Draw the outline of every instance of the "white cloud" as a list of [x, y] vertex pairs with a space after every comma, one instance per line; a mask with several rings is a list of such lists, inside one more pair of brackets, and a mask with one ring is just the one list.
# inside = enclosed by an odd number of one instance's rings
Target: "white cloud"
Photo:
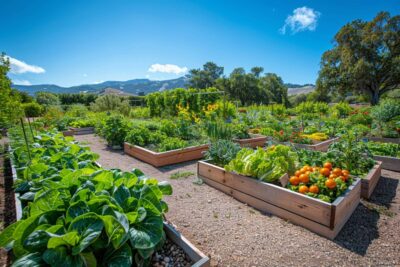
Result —
[[44, 69], [38, 66], [32, 65], [30, 65], [24, 62], [14, 58], [7, 56], [7, 59], [8, 57], [10, 63], [11, 73], [16, 74], [18, 74], [27, 73], [27, 72], [39, 74], [40, 73], [44, 73], [45, 71]]
[[93, 84], [99, 84], [105, 82], [102, 80], [98, 81], [93, 82]]
[[16, 85], [31, 85], [31, 83], [27, 80], [12, 80], [12, 83]]
[[159, 63], [149, 66], [151, 67], [147, 70], [150, 72], [154, 72], [169, 73], [173, 73], [177, 75], [180, 74], [186, 73], [188, 70], [188, 68], [186, 67], [180, 67], [176, 65], [170, 64], [157, 64]]
[[320, 12], [313, 10], [315, 9], [309, 8], [304, 6], [304, 7], [297, 8], [294, 10], [292, 15], [290, 15], [286, 18], [284, 26], [280, 29], [281, 34], [285, 34], [286, 32], [286, 28], [289, 27], [293, 34], [302, 31], [308, 30], [312, 31], [316, 30], [317, 22], [321, 14]]

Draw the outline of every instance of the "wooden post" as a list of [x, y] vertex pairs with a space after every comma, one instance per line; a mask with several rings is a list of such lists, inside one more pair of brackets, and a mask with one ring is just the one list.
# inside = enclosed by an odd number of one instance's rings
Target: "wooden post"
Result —
[[34, 138], [34, 133], [33, 133], [30, 121], [30, 119], [28, 116], [27, 120], [28, 118], [28, 123], [33, 140]]

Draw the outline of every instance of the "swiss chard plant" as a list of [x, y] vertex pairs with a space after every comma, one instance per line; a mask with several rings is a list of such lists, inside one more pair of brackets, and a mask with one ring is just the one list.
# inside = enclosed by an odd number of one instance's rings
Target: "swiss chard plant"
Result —
[[148, 178], [139, 170], [133, 169], [130, 173], [116, 169], [106, 170], [96, 166], [94, 161], [97, 157], [87, 149], [69, 139], [65, 139], [59, 134], [54, 134], [41, 134], [35, 137], [28, 146], [18, 140], [18, 134], [13, 136], [14, 161], [18, 168], [17, 188], [26, 204], [23, 213], [22, 219], [7, 227], [0, 235], [0, 246], [12, 250], [14, 257], [13, 266], [148, 266], [152, 255], [163, 243], [165, 239], [163, 228], [163, 215], [168, 209], [167, 204], [162, 200], [164, 195], [171, 195], [172, 187], [167, 183]]

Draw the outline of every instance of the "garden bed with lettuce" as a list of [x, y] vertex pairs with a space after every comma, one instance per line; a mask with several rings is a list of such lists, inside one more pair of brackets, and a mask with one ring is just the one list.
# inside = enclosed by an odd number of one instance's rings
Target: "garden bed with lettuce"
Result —
[[[360, 197], [361, 184], [358, 178], [350, 178], [345, 181], [341, 179], [334, 181], [335, 185], [328, 188], [326, 184], [327, 177], [325, 177], [318, 171], [307, 173], [307, 177], [301, 176], [302, 181], [294, 185], [292, 176], [289, 180], [289, 175], [295, 175], [296, 169], [299, 165], [298, 156], [290, 147], [282, 145], [273, 146], [266, 149], [259, 148], [255, 150], [247, 148], [242, 149], [237, 145], [228, 141], [221, 140], [211, 145], [207, 155], [208, 160], [198, 162], [198, 175], [206, 183], [232, 196], [237, 199], [265, 212], [271, 213], [331, 239], [335, 238], [358, 204]], [[319, 188], [318, 191], [311, 191], [312, 186]], [[303, 187], [307, 187], [307, 191], [302, 191]]]

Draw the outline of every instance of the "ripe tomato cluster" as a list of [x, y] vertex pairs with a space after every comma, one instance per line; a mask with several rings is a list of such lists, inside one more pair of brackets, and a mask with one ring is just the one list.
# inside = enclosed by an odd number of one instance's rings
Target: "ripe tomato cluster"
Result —
[[294, 175], [290, 177], [288, 187], [292, 190], [328, 201], [332, 202], [331, 201], [347, 189], [350, 177], [350, 172], [347, 170], [343, 170], [339, 168], [333, 168], [332, 162], [326, 162], [321, 166], [310, 166], [306, 165], [301, 168], [294, 173]]

